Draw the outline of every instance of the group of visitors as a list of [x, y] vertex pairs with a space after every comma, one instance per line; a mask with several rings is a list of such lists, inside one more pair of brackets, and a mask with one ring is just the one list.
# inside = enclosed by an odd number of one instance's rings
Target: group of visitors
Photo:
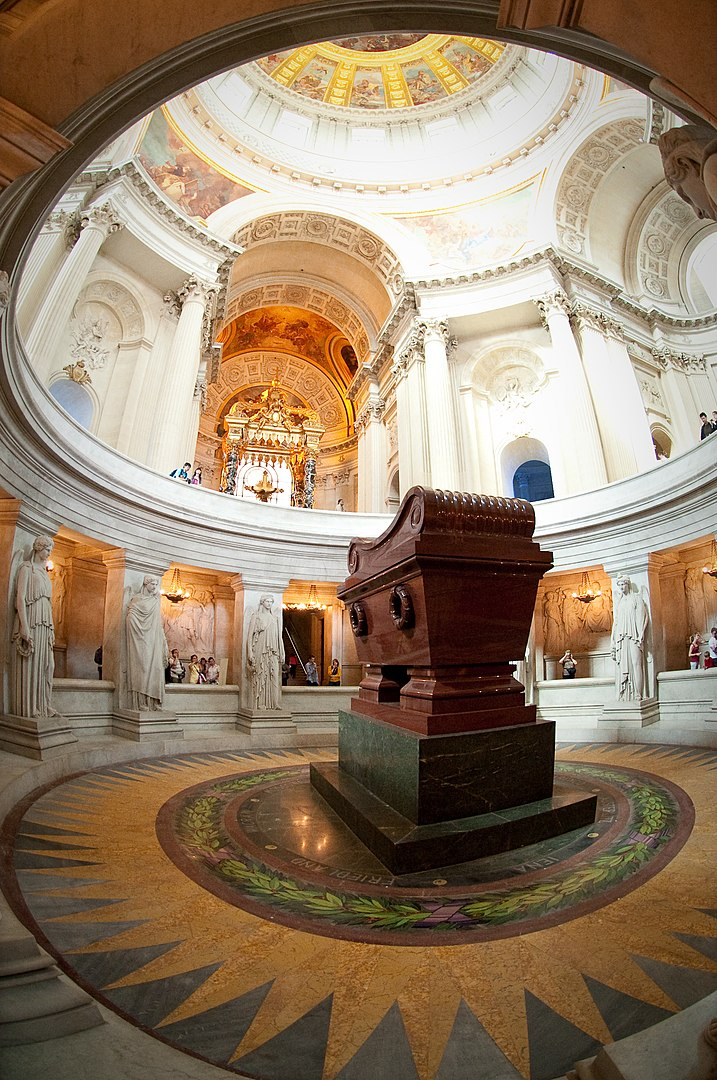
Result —
[[717, 410], [713, 410], [711, 420], [704, 411], [699, 414], [700, 426], [700, 438], [703, 440], [713, 433], [717, 432]]
[[183, 683], [186, 677], [189, 685], [218, 684], [220, 675], [220, 669], [214, 657], [204, 658], [199, 659], [197, 654], [192, 654], [188, 665], [186, 666], [180, 657], [177, 649], [172, 649], [169, 662], [165, 670], [165, 682], [174, 684]]
[[[290, 679], [295, 682], [298, 663], [296, 655], [292, 652], [282, 665], [282, 685], [287, 686]], [[308, 657], [304, 668], [307, 686], [320, 686], [319, 671], [315, 656], [312, 655]], [[341, 667], [338, 659], [334, 658], [331, 663], [327, 678], [327, 685], [332, 686], [341, 686]]]
[[176, 468], [169, 474], [171, 478], [175, 478], [188, 484], [202, 486], [202, 469], [198, 465], [192, 473], [192, 462], [185, 462], [182, 466]]
[[[717, 627], [712, 627], [710, 633], [710, 637], [707, 643], [707, 649], [704, 655], [704, 669], [717, 669]], [[695, 633], [691, 638], [688, 651], [690, 670], [697, 670], [699, 667], [701, 647], [701, 637], [699, 633]]]

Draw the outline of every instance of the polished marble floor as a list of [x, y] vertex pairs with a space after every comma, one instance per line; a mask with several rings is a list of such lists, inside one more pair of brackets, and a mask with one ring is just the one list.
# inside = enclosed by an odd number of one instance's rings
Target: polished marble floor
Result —
[[598, 814], [594, 826], [508, 855], [395, 878], [346, 830], [308, 784], [308, 761], [332, 759], [331, 751], [278, 751], [195, 754], [140, 761], [71, 778], [19, 806], [7, 844], [12, 900], [20, 916], [77, 981], [125, 1018], [161, 1039], [237, 1074], [264, 1080], [505, 1080], [551, 1080], [604, 1044], [643, 1029], [717, 989], [717, 897], [714, 884], [717, 753], [696, 748], [597, 744], [560, 747], [556, 780], [598, 794]]

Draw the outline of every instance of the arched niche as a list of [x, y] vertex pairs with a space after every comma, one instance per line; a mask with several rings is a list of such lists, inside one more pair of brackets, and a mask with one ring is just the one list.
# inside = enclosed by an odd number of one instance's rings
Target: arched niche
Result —
[[[551, 494], [541, 494], [539, 499], [534, 495], [529, 501], [537, 501], [552, 497], [552, 476], [548, 451], [543, 443], [531, 437], [523, 436], [513, 441], [503, 448], [500, 461], [503, 492], [511, 497], [529, 498], [528, 494], [515, 493], [514, 484], [515, 476], [522, 468], [528, 490], [532, 485], [541, 492], [548, 491], [547, 480]], [[532, 469], [525, 468], [529, 463], [533, 463]]]

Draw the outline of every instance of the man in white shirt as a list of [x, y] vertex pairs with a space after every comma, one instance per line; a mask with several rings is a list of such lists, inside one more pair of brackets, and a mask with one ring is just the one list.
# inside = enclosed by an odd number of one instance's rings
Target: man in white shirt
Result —
[[710, 663], [710, 667], [713, 669], [717, 669], [717, 627], [711, 627], [711, 635], [708, 641], [708, 647]]

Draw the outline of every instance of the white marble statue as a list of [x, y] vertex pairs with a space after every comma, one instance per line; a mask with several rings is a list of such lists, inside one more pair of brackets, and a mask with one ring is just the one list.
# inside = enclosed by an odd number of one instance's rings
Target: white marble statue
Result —
[[706, 126], [694, 125], [686, 125], [666, 131], [658, 139], [666, 180], [679, 196], [691, 206], [698, 218], [717, 220], [717, 131]]
[[141, 590], [129, 601], [126, 616], [127, 670], [127, 687], [129, 698], [129, 707], [141, 711], [152, 711], [161, 709], [164, 700], [165, 682], [164, 672], [169, 660], [169, 652], [161, 617], [159, 582], [152, 575], [146, 575]]
[[280, 618], [273, 612], [274, 596], [266, 594], [261, 596], [258, 607], [251, 616], [248, 629], [246, 653], [251, 683], [253, 707], [258, 710], [279, 709], [281, 700], [281, 660], [282, 652]]
[[53, 650], [55, 638], [52, 611], [52, 585], [46, 569], [46, 564], [54, 544], [49, 537], [40, 535], [34, 540], [29, 558], [22, 562], [18, 571], [14, 595], [15, 617], [12, 635], [13, 657], [11, 688], [11, 710], [16, 716], [39, 717], [56, 715], [51, 703], [54, 657]]
[[649, 619], [647, 607], [638, 593], [634, 591], [629, 577], [622, 575], [617, 579], [618, 597], [615, 605], [612, 635], [612, 656], [617, 665], [616, 674], [616, 686], [618, 699], [624, 701], [638, 701], [645, 697], [645, 637]]

